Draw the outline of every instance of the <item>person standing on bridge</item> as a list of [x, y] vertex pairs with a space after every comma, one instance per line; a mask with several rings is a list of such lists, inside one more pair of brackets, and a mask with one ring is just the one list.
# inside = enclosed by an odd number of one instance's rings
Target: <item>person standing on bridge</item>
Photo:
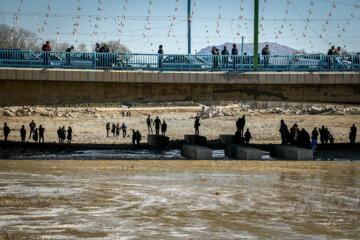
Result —
[[163, 45], [159, 45], [158, 56], [158, 67], [161, 68], [162, 68], [163, 55], [164, 53], [163, 49]]
[[224, 46], [222, 52], [221, 51], [222, 59], [222, 68], [228, 68], [229, 56], [229, 51], [227, 50], [227, 46]]
[[150, 115], [148, 115], [148, 118], [146, 120], [148, 130], [148, 134], [153, 133], [152, 126], [152, 121], [150, 117]]
[[270, 56], [269, 58], [270, 54], [269, 45], [267, 45], [262, 49], [262, 53], [264, 61], [264, 68], [268, 68], [269, 60]]
[[25, 142], [26, 134], [26, 130], [23, 124], [22, 127], [20, 130], [21, 142]]
[[334, 55], [338, 55], [337, 56], [341, 55], [341, 47], [339, 47], [334, 51]]
[[45, 67], [49, 65], [50, 52], [49, 54], [50, 51], [51, 53], [51, 49], [50, 42], [48, 41], [43, 45], [42, 46], [42, 51], [44, 51], [43, 56], [44, 63]]
[[200, 120], [200, 118], [198, 115], [195, 119], [194, 127], [195, 129], [195, 135], [199, 135]]
[[35, 129], [36, 125], [34, 121], [33, 119], [29, 125], [30, 129], [29, 138], [30, 140]]
[[334, 54], [335, 52], [335, 46], [332, 46], [328, 51], [326, 59], [327, 59], [328, 69], [330, 69], [332, 64], [332, 56], [336, 54]]
[[161, 131], [163, 136], [165, 136], [167, 129], [167, 125], [164, 119], [163, 122], [161, 126]]
[[10, 129], [7, 125], [7, 123], [4, 123], [3, 131], [4, 137], [5, 142], [7, 142], [9, 133], [12, 131]]
[[71, 47], [66, 49], [66, 63], [67, 65], [71, 65], [71, 53], [74, 49], [74, 48], [72, 45]]
[[157, 116], [154, 122], [155, 127], [156, 135], [160, 135], [159, 134], [160, 129], [161, 121], [158, 116]]
[[213, 57], [213, 69], [218, 69], [219, 67], [219, 50], [215, 47], [217, 46], [213, 46], [211, 53], [212, 53]]
[[354, 123], [353, 125], [350, 129], [349, 137], [351, 145], [354, 145], [355, 143], [357, 131], [357, 129]]
[[41, 127], [43, 126], [41, 124], [39, 127], [39, 142], [43, 141], [42, 142], [44, 143], [44, 136], [45, 128]]
[[237, 45], [235, 44], [233, 44], [232, 52], [231, 52], [233, 64], [233, 68], [236, 69], [236, 65], [238, 62], [238, 52]]

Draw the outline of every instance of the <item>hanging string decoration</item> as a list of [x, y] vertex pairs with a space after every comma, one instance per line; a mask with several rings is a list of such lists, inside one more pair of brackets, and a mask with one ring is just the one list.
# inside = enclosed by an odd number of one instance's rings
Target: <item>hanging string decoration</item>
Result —
[[98, 0], [98, 4], [97, 11], [96, 21], [94, 26], [95, 28], [93, 34], [96, 35], [98, 34], [99, 27], [101, 20], [102, 5], [103, 1], [102, 0]]
[[126, 16], [127, 10], [127, 6], [128, 0], [124, 0], [124, 6], [122, 8], [121, 20], [120, 22], [118, 17], [118, 28], [117, 30], [120, 35], [121, 35], [125, 26]]
[[216, 24], [217, 25], [216, 28], [216, 34], [218, 34], [220, 40], [221, 38], [220, 27], [220, 23], [222, 18], [221, 14], [222, 10], [222, 6], [223, 0], [220, 0], [219, 6], [218, 7], [219, 13]]
[[41, 32], [45, 32], [46, 28], [46, 27], [48, 24], [49, 14], [51, 10], [51, 0], [49, 0], [48, 3], [46, 12], [44, 21], [43, 22], [43, 26], [41, 30], [43, 31]]
[[153, 3], [153, 0], [149, 0], [148, 5], [147, 13], [146, 18], [146, 22], [144, 28], [143, 36], [145, 39], [148, 35], [151, 28], [150, 27], [150, 23], [151, 11], [151, 7]]
[[38, 36], [41, 42], [43, 39], [41, 35], [41, 28], [36, 15], [34, 15], [34, 19], [38, 30], [37, 29]]
[[266, 4], [267, 2], [267, 0], [264, 0], [264, 4], [262, 6], [261, 15], [259, 25], [260, 29], [260, 33], [263, 33], [261, 34], [264, 38], [265, 41], [266, 37], [264, 29], [264, 23], [265, 19], [264, 17]]
[[54, 15], [56, 16], [56, 47], [58, 50], [60, 43], [59, 45], [60, 39], [59, 39], [60, 37], [60, 18], [59, 14]]
[[240, 5], [240, 11], [238, 19], [238, 23], [237, 32], [237, 37], [240, 37], [241, 33], [241, 27], [242, 29], [241, 22], [243, 19], [243, 15], [244, 9], [243, 4], [243, 0], [241, 0]]
[[329, 22], [329, 18], [333, 16], [334, 12], [334, 11], [336, 8], [336, 3], [334, 2], [332, 2], [331, 5], [328, 15], [325, 21], [322, 25], [322, 30], [324, 35], [322, 35], [319, 37], [325, 39], [326, 42], [330, 45], [332, 45], [332, 43], [328, 38], [328, 30]]
[[[15, 39], [14, 38], [14, 33], [19, 34], [19, 22], [21, 10], [21, 5], [23, 4], [23, 0], [20, 0], [18, 7], [18, 9], [16, 13], [14, 13], [13, 26], [11, 30], [11, 40]], [[16, 46], [19, 48], [20, 48], [20, 46]]]
[[344, 25], [340, 28], [339, 23], [338, 26], [338, 36], [342, 43], [343, 43], [343, 47], [346, 48], [345, 42], [343, 38], [343, 33], [347, 32], [346, 31], [346, 28], [351, 25], [351, 20], [355, 18], [355, 12], [359, 10], [359, 6], [360, 0], [357, 0], [357, 2], [354, 7], [349, 17]]
[[76, 7], [77, 12], [76, 19], [73, 25], [73, 35], [76, 43], [77, 42], [78, 42], [76, 38], [76, 34], [78, 31], [80, 23], [80, 12], [82, 9], [81, 4], [81, 0], [78, 0], [77, 9]]
[[169, 36], [167, 37], [171, 37], [175, 38], [175, 33], [173, 28], [175, 20], [176, 20], [176, 14], [178, 11], [178, 0], [175, 0], [175, 4], [174, 11], [172, 17], [168, 17], [171, 19], [169, 19], [170, 21], [170, 25], [169, 30], [167, 35]]
[[89, 30], [90, 42], [93, 43], [93, 37], [94, 35], [92, 29], [93, 26], [92, 21], [92, 17], [90, 14], [88, 17], [89, 26]]

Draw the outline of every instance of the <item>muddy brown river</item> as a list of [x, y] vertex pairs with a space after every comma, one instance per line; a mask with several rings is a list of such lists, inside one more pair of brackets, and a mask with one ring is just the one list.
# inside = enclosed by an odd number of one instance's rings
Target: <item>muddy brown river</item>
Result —
[[0, 160], [0, 238], [13, 237], [25, 237], [45, 239], [214, 239], [360, 239], [360, 162], [319, 162], [251, 161], [149, 161], [102, 161], [40, 160]]

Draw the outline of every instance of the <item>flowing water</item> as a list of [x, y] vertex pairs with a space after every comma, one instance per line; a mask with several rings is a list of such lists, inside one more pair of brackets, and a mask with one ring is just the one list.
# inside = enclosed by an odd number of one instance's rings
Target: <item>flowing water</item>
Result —
[[0, 228], [2, 232], [14, 236], [41, 237], [47, 239], [84, 239], [88, 238], [103, 239], [242, 239], [360, 239], [360, 162], [234, 161], [194, 161], [182, 160], [110, 161], [38, 160], [0, 160]]

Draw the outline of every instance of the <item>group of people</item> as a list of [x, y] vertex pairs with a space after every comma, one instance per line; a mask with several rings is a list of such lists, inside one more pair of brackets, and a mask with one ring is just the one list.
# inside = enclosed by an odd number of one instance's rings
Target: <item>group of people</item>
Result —
[[251, 134], [248, 127], [247, 130], [244, 134], [244, 129], [246, 121], [245, 119], [245, 115], [242, 116], [244, 117], [238, 119], [236, 122], [236, 126], [237, 130], [235, 134], [235, 143], [240, 144], [249, 144], [251, 138], [252, 138]]
[[[31, 139], [35, 142], [44, 143], [45, 141], [45, 128], [41, 125], [40, 124], [38, 128], [36, 128], [36, 123], [32, 120], [29, 125], [29, 135], [28, 139], [31, 140]], [[72, 137], [72, 128], [69, 126], [68, 130], [66, 131], [64, 125], [61, 129], [61, 126], [57, 131], [59, 142], [61, 143], [65, 142], [65, 139], [67, 139], [68, 143], [71, 143]], [[6, 142], [8, 141], [8, 137], [11, 131], [11, 130], [7, 124], [8, 123], [4, 123], [3, 131], [5, 143]], [[26, 140], [27, 131], [24, 125], [21, 126], [20, 132], [21, 142], [25, 142]], [[67, 132], [67, 136], [66, 137], [66, 132]]]
[[118, 122], [115, 126], [115, 123], [112, 123], [112, 126], [110, 122], [109, 121], [106, 125], [107, 137], [109, 137], [109, 135], [110, 129], [113, 136], [113, 137], [118, 139], [120, 136], [120, 132], [122, 129], [122, 134], [123, 138], [125, 138], [127, 134], [127, 127], [125, 123], [123, 121], [123, 123], [121, 126]]
[[[230, 54], [227, 48], [227, 46], [224, 46], [222, 51], [221, 52], [221, 59], [220, 56], [220, 50], [215, 46], [212, 47], [211, 53], [213, 56], [213, 69], [225, 68], [229, 68], [229, 58]], [[248, 53], [244, 53], [244, 56], [238, 56], [239, 52], [236, 44], [233, 44], [232, 51], [231, 49], [232, 68], [236, 69], [238, 64], [249, 64], [249, 60], [247, 54]], [[270, 52], [269, 45], [267, 45], [262, 49], [261, 54], [263, 57], [263, 63], [265, 68], [267, 68], [269, 64], [269, 60]], [[220, 63], [220, 58], [221, 60], [221, 66]]]
[[[59, 130], [58, 128], [57, 132], [59, 143], [64, 143], [66, 139], [68, 143], [71, 143], [72, 139], [72, 129], [69, 125], [68, 130], [65, 129], [65, 126], [61, 127], [63, 128], [59, 127]], [[67, 136], [66, 134], [67, 132]]]
[[[333, 136], [328, 129], [323, 126], [318, 130], [315, 126], [311, 134], [311, 141], [310, 136], [307, 131], [302, 127], [301, 131], [296, 123], [291, 127], [289, 131], [287, 126], [283, 120], [281, 120], [279, 132], [280, 132], [283, 145], [290, 143], [290, 144], [305, 148], [312, 148], [315, 154], [318, 143], [317, 141], [320, 134], [320, 140], [321, 144], [334, 144], [334, 140], [335, 140]], [[350, 130], [349, 137], [351, 144], [355, 144], [357, 129], [354, 123]]]
[[153, 134], [153, 131], [152, 126], [155, 126], [155, 134], [158, 135], [160, 134], [160, 127], [161, 129], [161, 135], [165, 136], [166, 134], [167, 128], [167, 124], [164, 119], [162, 123], [161, 122], [161, 121], [158, 116], [157, 116], [155, 120], [151, 119], [151, 117], [149, 114], [148, 117], [146, 120], [148, 131], [149, 134]]

